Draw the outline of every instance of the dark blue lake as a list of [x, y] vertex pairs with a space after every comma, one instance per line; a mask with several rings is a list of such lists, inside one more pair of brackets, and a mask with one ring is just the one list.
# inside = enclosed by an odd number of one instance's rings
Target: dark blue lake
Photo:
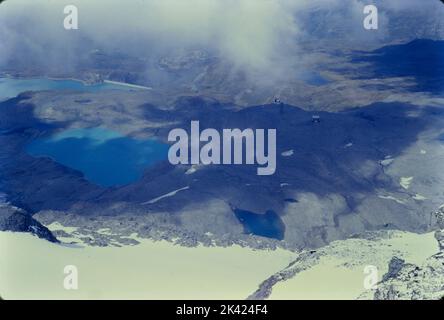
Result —
[[82, 172], [86, 179], [96, 184], [108, 187], [128, 184], [136, 181], [141, 178], [145, 169], [167, 158], [169, 146], [155, 139], [140, 140], [124, 136], [118, 133], [101, 127], [85, 129], [72, 129], [50, 137], [35, 140], [28, 145], [26, 150], [30, 155], [38, 157], [43, 156], [50, 157], [59, 163]]
[[321, 76], [321, 74], [317, 72], [311, 71], [307, 71], [305, 72], [304, 72], [299, 75], [299, 79], [310, 85], [317, 86], [321, 86], [330, 83], [330, 81]]
[[285, 228], [284, 224], [280, 218], [274, 211], [270, 210], [263, 214], [257, 214], [249, 211], [238, 209], [234, 209], [234, 212], [238, 220], [243, 224], [244, 230], [246, 233], [281, 240], [284, 238]]

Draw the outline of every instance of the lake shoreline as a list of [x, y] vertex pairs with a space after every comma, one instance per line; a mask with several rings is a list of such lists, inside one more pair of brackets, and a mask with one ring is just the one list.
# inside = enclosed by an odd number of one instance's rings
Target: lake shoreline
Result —
[[103, 82], [91, 83], [84, 80], [72, 77], [62, 77], [40, 76], [32, 76], [26, 77], [14, 76], [7, 74], [1, 74], [0, 79], [23, 80], [33, 80], [42, 79], [56, 81], [73, 81], [78, 82], [84, 85], [89, 87], [103, 84], [108, 84], [121, 86], [133, 88], [135, 89], [152, 90], [152, 87], [143, 86], [124, 82], [109, 80], [103, 80]]

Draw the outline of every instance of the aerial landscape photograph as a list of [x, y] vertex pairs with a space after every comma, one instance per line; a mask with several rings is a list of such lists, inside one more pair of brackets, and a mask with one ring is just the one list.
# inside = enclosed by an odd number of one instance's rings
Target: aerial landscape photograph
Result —
[[[217, 309], [219, 314], [265, 314], [268, 300], [444, 300], [444, 2], [437, 0], [0, 0], [0, 300], [224, 300], [255, 301], [255, 308]], [[217, 310], [189, 308], [182, 303], [175, 314], [209, 316]]]

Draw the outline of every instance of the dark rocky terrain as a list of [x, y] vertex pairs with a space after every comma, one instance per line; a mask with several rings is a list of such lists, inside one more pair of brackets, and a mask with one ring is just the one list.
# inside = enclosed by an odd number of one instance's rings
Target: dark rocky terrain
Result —
[[28, 232], [38, 237], [55, 243], [59, 242], [55, 236], [51, 232], [51, 231], [36, 220], [28, 213], [18, 208], [3, 204], [0, 204], [0, 231], [24, 232]]
[[438, 223], [439, 230], [435, 232], [435, 237], [439, 245], [439, 251], [421, 264], [417, 265], [411, 263], [407, 263], [403, 260], [395, 257], [391, 260], [389, 272], [384, 277], [378, 287], [374, 295], [374, 300], [442, 300], [444, 297], [444, 206], [441, 206], [435, 213]]
[[[185, 97], [178, 99], [172, 108], [143, 103], [144, 94], [127, 93], [140, 102], [136, 107], [126, 106], [130, 111], [129, 123], [144, 120], [156, 125], [143, 127], [144, 135], [154, 135], [165, 141], [170, 128], [188, 127], [191, 120], [199, 120], [202, 128], [277, 128], [277, 173], [271, 176], [256, 176], [255, 166], [199, 166], [190, 175], [189, 166], [172, 166], [166, 161], [147, 170], [141, 180], [126, 186], [105, 188], [90, 183], [79, 172], [61, 165], [48, 158], [33, 158], [24, 151], [26, 144], [37, 137], [51, 134], [70, 125], [87, 125], [88, 118], [71, 118], [70, 111], [79, 108], [71, 104], [63, 111], [64, 105], [58, 106], [61, 119], [44, 117], [48, 105], [38, 103], [40, 97], [46, 99], [49, 93], [22, 94], [1, 104], [2, 156], [2, 180], [7, 198], [12, 204], [40, 217], [45, 221], [62, 220], [69, 214], [97, 218], [101, 216], [120, 216], [149, 217], [153, 227], [164, 225], [197, 235], [209, 232], [217, 238], [226, 237], [237, 239], [246, 229], [231, 209], [245, 210], [260, 215], [272, 209], [286, 229], [283, 238], [285, 245], [297, 248], [316, 247], [366, 231], [385, 228], [424, 232], [433, 227], [429, 216], [437, 204], [443, 202], [443, 194], [439, 189], [443, 179], [436, 171], [436, 162], [442, 155], [443, 110], [437, 106], [422, 107], [404, 103], [380, 103], [336, 113], [307, 111], [285, 104], [275, 104], [245, 108], [200, 97]], [[154, 199], [185, 187], [189, 187], [171, 197], [150, 203]], [[415, 176], [412, 186], [401, 186], [401, 178]], [[57, 93], [57, 100], [70, 99], [77, 93]], [[99, 116], [95, 123], [107, 126], [111, 118]], [[92, 101], [100, 101], [101, 93], [84, 94]], [[321, 123], [311, 121], [313, 115], [320, 115]], [[134, 131], [127, 134], [141, 134], [137, 126], [133, 126]], [[87, 111], [93, 113], [96, 106], [93, 102]], [[285, 154], [290, 150], [295, 150], [290, 156]], [[423, 166], [416, 166], [419, 158]], [[420, 153], [423, 148], [428, 154]]]

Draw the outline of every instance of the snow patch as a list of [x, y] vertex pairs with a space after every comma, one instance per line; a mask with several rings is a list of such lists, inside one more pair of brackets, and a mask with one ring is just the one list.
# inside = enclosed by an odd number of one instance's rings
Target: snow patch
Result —
[[394, 159], [390, 158], [386, 159], [385, 159], [381, 161], [380, 160], [380, 164], [383, 166], [388, 166], [394, 162]]
[[165, 198], [171, 197], [176, 195], [177, 193], [182, 191], [187, 190], [191, 187], [187, 186], [173, 191], [169, 193], [163, 195], [153, 199], [146, 202], [143, 202], [142, 205], [151, 204], [153, 204]]
[[413, 180], [414, 177], [401, 177], [400, 182], [399, 182], [401, 186], [402, 187], [407, 190], [409, 189], [410, 185]]
[[196, 172], [198, 168], [198, 166], [196, 165], [192, 165], [185, 173], [186, 175], [190, 175]]
[[282, 156], [285, 157], [289, 157], [293, 155], [294, 154], [294, 150], [292, 149], [290, 150], [288, 150], [281, 153]]
[[382, 199], [391, 200], [397, 202], [399, 204], [405, 204], [405, 201], [397, 198], [390, 195], [379, 195], [378, 197]]
[[427, 199], [427, 198], [419, 194], [415, 194], [412, 198], [415, 200], [419, 201], [423, 201]]

